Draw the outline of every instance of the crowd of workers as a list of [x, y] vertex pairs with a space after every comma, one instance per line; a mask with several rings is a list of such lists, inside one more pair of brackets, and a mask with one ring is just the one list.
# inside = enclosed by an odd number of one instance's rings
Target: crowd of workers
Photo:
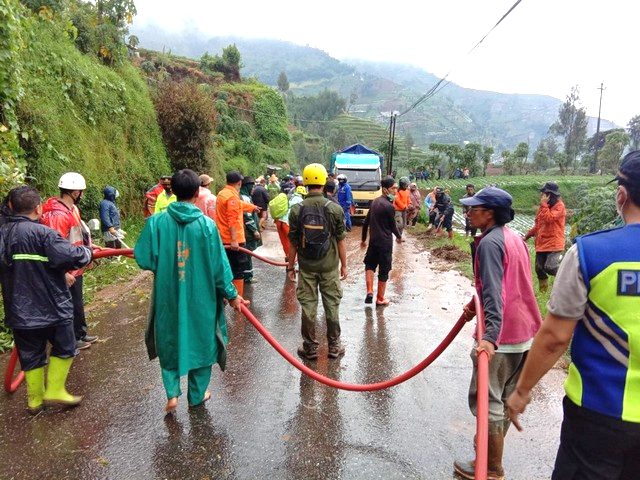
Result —
[[[498, 187], [487, 187], [476, 193], [470, 183], [462, 200], [465, 234], [473, 236], [474, 283], [485, 314], [486, 328], [483, 338], [476, 338], [471, 354], [474, 366], [469, 392], [469, 407], [475, 416], [477, 352], [485, 351], [489, 358], [489, 479], [504, 479], [502, 460], [505, 436], [512, 422], [520, 429], [518, 418], [530, 401], [532, 389], [572, 342], [560, 446], [553, 479], [635, 479], [640, 468], [640, 224], [640, 150], [625, 156], [617, 176], [616, 206], [627, 226], [580, 237], [564, 256], [566, 210], [557, 184], [548, 181], [543, 187], [534, 226], [523, 238], [506, 225], [514, 218], [511, 195]], [[251, 258], [243, 249], [256, 250], [271, 213], [285, 254], [288, 280], [297, 282], [296, 295], [301, 307], [302, 342], [297, 355], [310, 362], [319, 358], [316, 320], [320, 296], [325, 313], [329, 359], [344, 356], [339, 317], [343, 281], [348, 275], [346, 244], [354, 202], [346, 176], [329, 174], [321, 164], [309, 164], [300, 176], [287, 176], [281, 183], [275, 175], [252, 178], [233, 171], [226, 174], [226, 185], [216, 195], [211, 191], [212, 177], [185, 169], [164, 177], [145, 195], [144, 210], [147, 220], [133, 252], [139, 266], [154, 273], [150, 318], [145, 339], [150, 358], [158, 357], [167, 398], [165, 412], [172, 413], [178, 406], [181, 376], [188, 375], [188, 406], [195, 407], [212, 397], [208, 389], [213, 364], [225, 369], [227, 336], [224, 303], [238, 310], [249, 302], [243, 298], [245, 283], [254, 281]], [[77, 406], [82, 398], [66, 392], [66, 378], [77, 351], [89, 347], [98, 337], [88, 334], [82, 298], [82, 272], [92, 260], [94, 246], [77, 207], [87, 186], [81, 174], [70, 172], [59, 178], [59, 195], [42, 202], [38, 191], [27, 185], [12, 189], [3, 205], [0, 230], [0, 268], [6, 323], [12, 330], [27, 385], [27, 402], [30, 413], [38, 413], [47, 405]], [[404, 229], [415, 224], [423, 205], [427, 207], [430, 227], [452, 236], [453, 203], [448, 192], [437, 186], [423, 201], [415, 183], [389, 176], [381, 180], [382, 195], [372, 202], [362, 226], [366, 288], [364, 303], [383, 307], [391, 303], [385, 294], [393, 257], [393, 238], [402, 243]], [[121, 248], [125, 237], [116, 203], [118, 190], [107, 185], [100, 207], [101, 228], [106, 246]], [[535, 237], [535, 269], [540, 291], [547, 291], [550, 276], [556, 276], [544, 322], [535, 297], [527, 239]], [[462, 478], [474, 479], [474, 460], [454, 462], [454, 469]], [[464, 317], [470, 321], [476, 314], [473, 301], [464, 306]], [[379, 276], [374, 297], [374, 276]]]

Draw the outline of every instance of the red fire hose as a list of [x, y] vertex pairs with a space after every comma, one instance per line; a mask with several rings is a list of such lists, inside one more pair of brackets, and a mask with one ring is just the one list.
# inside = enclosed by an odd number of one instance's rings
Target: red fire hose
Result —
[[[278, 262], [274, 260], [267, 258], [257, 254], [252, 251], [242, 247], [238, 247], [238, 251], [248, 254], [264, 262], [274, 266], [285, 267], [289, 264], [282, 262]], [[224, 245], [225, 249], [231, 249], [230, 245]]]
[[[488, 402], [488, 390], [489, 358], [487, 352], [479, 351], [477, 361], [478, 366], [477, 377], [477, 401], [476, 424], [476, 445], [475, 478], [478, 480], [486, 480], [488, 473], [488, 413], [489, 409]], [[485, 323], [484, 312], [478, 296], [474, 294], [475, 311], [477, 316], [476, 337], [480, 342], [484, 334], [484, 327]]]
[[[280, 345], [244, 304], [241, 308], [242, 314], [249, 320], [258, 331], [286, 360], [303, 373], [317, 381], [331, 387], [351, 391], [374, 391], [393, 387], [415, 376], [431, 364], [450, 344], [466, 323], [463, 315], [459, 319], [439, 345], [421, 362], [403, 374], [385, 381], [369, 384], [355, 384], [340, 382], [322, 375], [306, 366]], [[480, 480], [487, 480], [488, 430], [488, 354], [482, 350], [478, 355], [477, 420], [476, 430], [477, 438], [475, 469], [475, 479]], [[5, 390], [10, 393], [15, 392], [24, 378], [24, 372], [20, 371], [14, 379], [13, 375], [18, 361], [18, 351], [14, 346], [5, 375]], [[133, 249], [101, 249], [94, 251], [93, 259], [120, 255], [133, 257]], [[478, 296], [474, 294], [475, 309], [477, 316], [477, 338], [481, 339], [484, 332], [484, 314]], [[247, 249], [240, 248], [240, 250], [272, 265], [283, 266], [288, 264], [274, 261], [258, 255]]]
[[20, 370], [18, 374], [14, 379], [14, 374], [18, 361], [18, 352], [16, 347], [14, 347], [11, 353], [9, 361], [5, 372], [4, 381], [4, 387], [6, 392], [10, 393], [14, 393], [18, 388], [24, 379], [24, 372]]
[[337, 381], [322, 375], [306, 366], [280, 345], [248, 309], [244, 304], [241, 308], [242, 314], [248, 319], [269, 344], [273, 346], [275, 350], [297, 369], [317, 381], [331, 387], [351, 391], [373, 391], [385, 389], [395, 386], [411, 378], [422, 371], [432, 363], [449, 345], [464, 326], [465, 321], [462, 316], [447, 335], [431, 354], [418, 364], [406, 372], [394, 378], [381, 382], [370, 384], [354, 384]]

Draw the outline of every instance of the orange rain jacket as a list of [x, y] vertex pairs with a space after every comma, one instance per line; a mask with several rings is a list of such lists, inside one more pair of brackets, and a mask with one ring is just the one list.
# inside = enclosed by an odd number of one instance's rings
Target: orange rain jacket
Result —
[[252, 204], [241, 200], [239, 192], [232, 185], [226, 185], [218, 194], [216, 202], [216, 222], [223, 244], [231, 244], [231, 235], [230, 228], [235, 227], [236, 231], [236, 239], [239, 244], [245, 243], [246, 239], [244, 229], [244, 225], [243, 212], [252, 212], [256, 207]]
[[540, 253], [547, 252], [554, 252], [563, 251], [565, 246], [565, 234], [566, 212], [565, 206], [562, 200], [558, 199], [557, 203], [551, 207], [546, 202], [542, 202], [538, 210], [533, 228], [526, 234], [527, 238], [531, 237], [535, 237], [535, 251]]
[[406, 211], [410, 203], [409, 190], [398, 190], [395, 196], [393, 204], [396, 211]]

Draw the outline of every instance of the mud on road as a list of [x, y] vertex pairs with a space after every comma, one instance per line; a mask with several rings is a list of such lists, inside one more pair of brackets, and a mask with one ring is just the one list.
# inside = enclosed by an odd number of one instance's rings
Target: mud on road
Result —
[[[175, 418], [163, 419], [164, 396], [158, 363], [148, 361], [143, 340], [151, 275], [142, 274], [129, 284], [105, 289], [89, 310], [90, 323], [103, 340], [80, 354], [73, 366], [68, 389], [84, 396], [84, 403], [76, 409], [30, 417], [27, 412], [24, 386], [14, 395], [0, 395], [0, 478], [186, 479], [451, 479], [453, 459], [471, 456], [475, 421], [467, 407], [467, 390], [471, 372], [472, 324], [467, 325], [448, 350], [427, 371], [392, 389], [373, 393], [341, 392], [313, 382], [285, 362], [242, 317], [228, 311], [230, 340], [226, 373], [215, 367], [211, 385], [213, 399], [202, 409], [189, 412], [183, 397]], [[349, 278], [343, 283], [344, 295], [341, 310], [342, 339], [348, 351], [341, 360], [327, 360], [324, 336], [315, 368], [321, 373], [346, 382], [375, 382], [400, 374], [423, 359], [448, 332], [473, 290], [469, 280], [452, 271], [433, 271], [431, 255], [411, 239], [395, 247], [394, 266], [387, 291], [393, 303], [385, 309], [364, 306], [364, 276], [358, 227], [348, 237]], [[509, 479], [549, 479], [558, 443], [564, 371], [554, 369], [540, 385], [524, 419], [525, 433], [509, 432], [504, 462]], [[255, 283], [245, 289], [253, 312], [288, 350], [294, 352], [300, 341], [300, 319], [294, 284], [286, 281], [284, 270], [255, 262]], [[274, 230], [268, 230], [260, 254], [281, 260], [283, 255]], [[5, 368], [7, 356], [2, 356], [0, 368]]]

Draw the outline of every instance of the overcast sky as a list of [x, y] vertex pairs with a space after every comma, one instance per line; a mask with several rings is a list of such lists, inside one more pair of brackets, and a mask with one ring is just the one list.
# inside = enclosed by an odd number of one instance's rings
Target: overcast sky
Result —
[[589, 115], [597, 116], [600, 82], [605, 84], [601, 115], [624, 127], [632, 116], [640, 113], [640, 87], [632, 75], [638, 46], [637, 33], [640, 28], [640, 3], [633, 0], [524, 0], [486, 40], [479, 48], [467, 56], [467, 52], [511, 6], [515, 0], [486, 0], [396, 1], [325, 0], [321, 1], [275, 0], [206, 1], [202, 0], [135, 0], [138, 11], [135, 24], [156, 23], [174, 32], [193, 27], [210, 36], [231, 35], [254, 38], [274, 38], [319, 48], [340, 59], [351, 58], [409, 63], [441, 76], [452, 70], [450, 79], [465, 87], [509, 93], [539, 93], [563, 99], [573, 85], [579, 85], [582, 101]]

